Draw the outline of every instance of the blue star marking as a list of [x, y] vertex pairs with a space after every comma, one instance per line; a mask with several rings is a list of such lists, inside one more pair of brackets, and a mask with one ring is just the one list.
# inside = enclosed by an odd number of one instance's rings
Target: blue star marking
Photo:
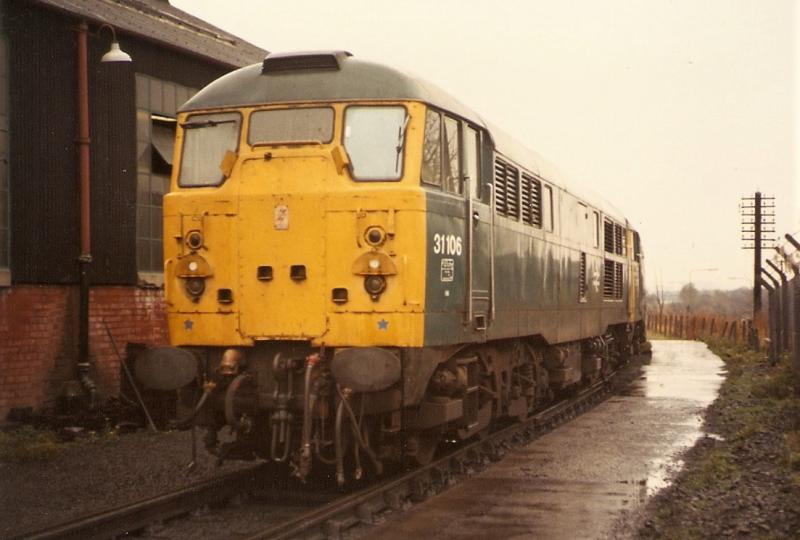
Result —
[[184, 329], [187, 331], [191, 331], [193, 326], [193, 321], [192, 321], [188, 319], [183, 322]]
[[379, 330], [387, 330], [388, 328], [389, 322], [384, 319], [382, 319], [376, 323]]

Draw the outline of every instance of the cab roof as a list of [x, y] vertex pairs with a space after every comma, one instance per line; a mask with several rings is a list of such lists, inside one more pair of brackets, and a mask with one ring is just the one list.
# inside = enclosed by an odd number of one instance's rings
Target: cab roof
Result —
[[181, 112], [268, 104], [365, 100], [419, 101], [453, 113], [485, 129], [490, 136], [497, 152], [521, 166], [562, 188], [621, 222], [626, 222], [622, 214], [602, 197], [586, 193], [585, 189], [573, 189], [566, 180], [551, 163], [483, 119], [480, 115], [443, 90], [428, 82], [392, 67], [355, 58], [348, 51], [310, 51], [297, 53], [269, 53], [263, 62], [238, 69], [214, 81], [201, 90], [182, 107]]
[[484, 123], [476, 113], [442, 90], [418, 78], [388, 66], [354, 58], [346, 51], [282, 53], [269, 54], [262, 63], [248, 66], [229, 73], [208, 85], [187, 102], [181, 110], [186, 111], [235, 106], [250, 106], [268, 103], [282, 103], [320, 101], [370, 100], [396, 100], [421, 101], [452, 112], [485, 128]]

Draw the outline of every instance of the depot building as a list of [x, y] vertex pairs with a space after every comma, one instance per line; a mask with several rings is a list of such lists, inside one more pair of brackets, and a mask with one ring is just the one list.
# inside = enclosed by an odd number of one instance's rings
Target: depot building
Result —
[[167, 0], [22, 0], [0, 3], [0, 422], [13, 410], [44, 407], [79, 380], [85, 389], [93, 385], [98, 398], [116, 394], [120, 385], [120, 360], [132, 344], [155, 345], [167, 343], [163, 303], [161, 200], [168, 188], [171, 169], [176, 110], [200, 88], [232, 69], [262, 61], [267, 52], [172, 6]]

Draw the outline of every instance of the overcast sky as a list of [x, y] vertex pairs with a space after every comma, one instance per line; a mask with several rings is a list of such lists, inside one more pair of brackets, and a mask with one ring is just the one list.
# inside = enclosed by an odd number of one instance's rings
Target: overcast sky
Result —
[[410, 71], [442, 87], [513, 136], [557, 165], [573, 184], [590, 186], [620, 208], [640, 231], [646, 255], [648, 289], [659, 278], [667, 289], [676, 289], [691, 279], [700, 288], [734, 288], [752, 283], [752, 251], [741, 251], [739, 199], [758, 190], [775, 198], [778, 234], [800, 232], [800, 193], [797, 162], [799, 69], [800, 46], [794, 38], [800, 19], [795, 0], [635, 0], [573, 1], [363, 0], [267, 2], [236, 0], [172, 0], [172, 4], [270, 51], [340, 49]]

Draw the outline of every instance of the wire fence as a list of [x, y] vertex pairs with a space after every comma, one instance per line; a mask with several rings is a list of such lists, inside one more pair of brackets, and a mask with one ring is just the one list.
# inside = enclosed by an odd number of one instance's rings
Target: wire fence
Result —
[[[775, 280], [774, 287], [768, 287], [768, 335], [769, 352], [770, 358], [774, 362], [778, 354], [785, 352], [790, 353], [794, 367], [796, 380], [800, 382], [800, 275], [795, 274], [794, 278], [790, 280], [783, 273], [780, 280]], [[796, 388], [800, 393], [800, 383]]]

